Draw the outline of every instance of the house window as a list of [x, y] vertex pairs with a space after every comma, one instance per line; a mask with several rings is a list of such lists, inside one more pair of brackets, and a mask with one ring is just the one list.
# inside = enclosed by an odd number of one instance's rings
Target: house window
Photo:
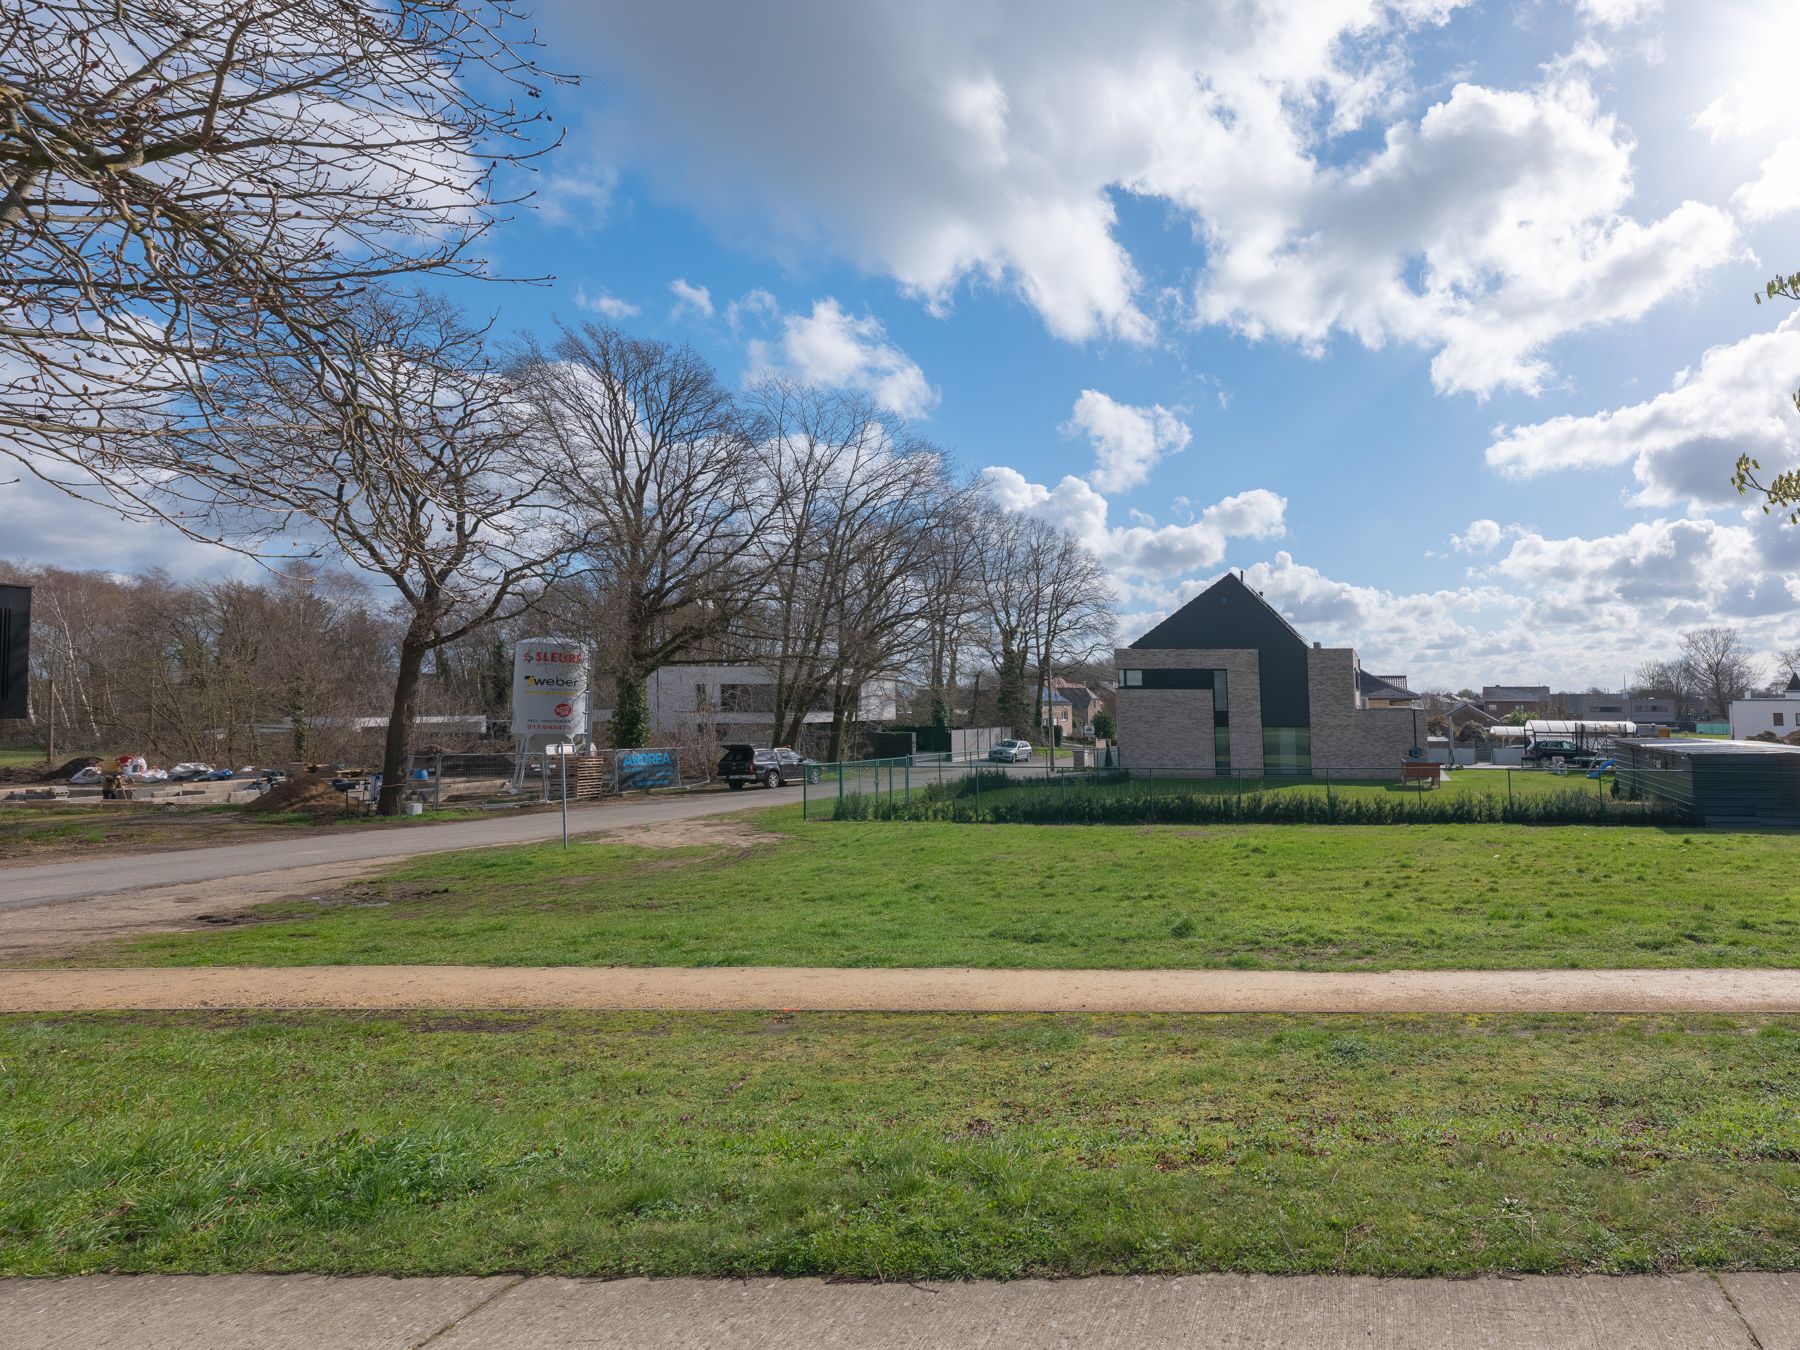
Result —
[[1264, 727], [1263, 732], [1264, 774], [1284, 776], [1311, 776], [1310, 727]]
[[1142, 687], [1143, 683], [1143, 671], [1135, 669], [1120, 670], [1120, 683], [1121, 687], [1131, 688]]
[[1773, 715], [1773, 725], [1778, 726], [1784, 725], [1784, 716], [1782, 712], [1775, 712]]

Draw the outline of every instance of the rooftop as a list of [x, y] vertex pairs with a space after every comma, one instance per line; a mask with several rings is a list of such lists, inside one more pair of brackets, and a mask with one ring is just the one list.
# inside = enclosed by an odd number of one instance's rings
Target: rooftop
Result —
[[1800, 755], [1800, 747], [1775, 742], [1675, 738], [1641, 739], [1632, 738], [1626, 742], [1631, 745], [1687, 756], [1712, 755]]

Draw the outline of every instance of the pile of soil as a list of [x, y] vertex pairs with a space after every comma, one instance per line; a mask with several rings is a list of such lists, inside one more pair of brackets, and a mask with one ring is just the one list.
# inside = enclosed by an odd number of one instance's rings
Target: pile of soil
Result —
[[99, 762], [99, 757], [90, 755], [72, 757], [59, 767], [47, 769], [39, 765], [20, 765], [0, 767], [0, 783], [39, 784], [43, 783], [66, 784], [71, 777], [82, 768]]
[[247, 806], [248, 811], [268, 814], [300, 812], [322, 817], [343, 814], [345, 807], [345, 794], [333, 786], [330, 776], [306, 774], [285, 779], [255, 799]]

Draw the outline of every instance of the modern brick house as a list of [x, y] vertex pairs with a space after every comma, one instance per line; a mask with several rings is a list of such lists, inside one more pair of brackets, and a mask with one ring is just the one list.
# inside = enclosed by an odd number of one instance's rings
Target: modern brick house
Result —
[[1362, 689], [1379, 687], [1380, 701], [1393, 704], [1409, 693], [1390, 678], [1372, 683], [1363, 675], [1354, 649], [1312, 646], [1256, 592], [1235, 575], [1228, 574], [1130, 646], [1118, 650], [1117, 732], [1122, 764], [1132, 768], [1162, 768], [1252, 776], [1338, 773], [1399, 778], [1402, 763], [1426, 735], [1423, 712], [1412, 706], [1374, 706]]

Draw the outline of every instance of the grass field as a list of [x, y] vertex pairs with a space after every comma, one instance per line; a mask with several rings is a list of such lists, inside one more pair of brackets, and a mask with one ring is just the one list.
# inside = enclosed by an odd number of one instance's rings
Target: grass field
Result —
[[900, 1015], [262, 1015], [221, 1013], [0, 1018], [0, 1274], [119, 1270], [657, 1274], [824, 1273], [893, 1278], [1227, 1269], [1425, 1275], [1490, 1271], [1631, 1270], [1800, 1265], [1800, 1021], [1691, 1018], [1354, 1018]]
[[1143, 828], [801, 823], [793, 806], [747, 818], [767, 831], [767, 843], [658, 850], [601, 842], [436, 855], [325, 898], [248, 911], [241, 927], [148, 937], [94, 954], [93, 963], [254, 964], [406, 963], [1074, 967], [1220, 967], [1312, 969], [1797, 966], [1800, 954], [1800, 836], [1772, 833], [1493, 826]]
[[40, 747], [0, 747], [0, 768], [21, 767], [31, 767], [46, 764], [44, 748]]

